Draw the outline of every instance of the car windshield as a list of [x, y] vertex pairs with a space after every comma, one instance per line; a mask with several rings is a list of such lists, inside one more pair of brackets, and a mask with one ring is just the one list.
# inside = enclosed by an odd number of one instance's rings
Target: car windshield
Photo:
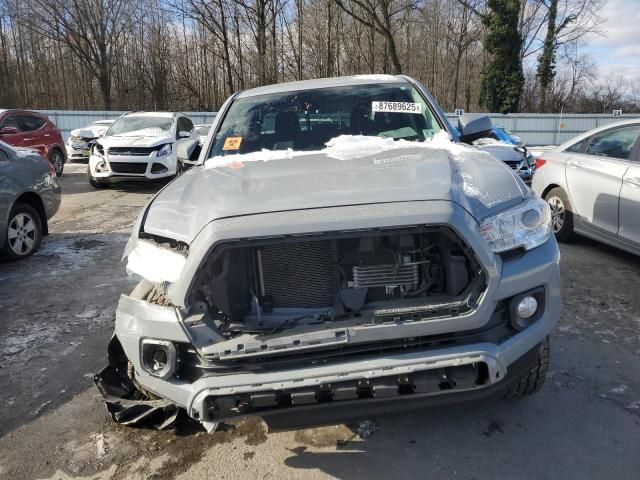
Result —
[[430, 140], [441, 128], [423, 97], [411, 86], [406, 83], [387, 83], [325, 88], [239, 98], [233, 102], [217, 133], [210, 157], [267, 150], [286, 150], [305, 151], [322, 150], [331, 139], [344, 135], [361, 135], [421, 142]]
[[171, 130], [173, 122], [173, 118], [167, 117], [139, 116], [126, 116], [118, 119], [112, 124], [106, 134], [108, 136], [159, 136], [168, 134]]

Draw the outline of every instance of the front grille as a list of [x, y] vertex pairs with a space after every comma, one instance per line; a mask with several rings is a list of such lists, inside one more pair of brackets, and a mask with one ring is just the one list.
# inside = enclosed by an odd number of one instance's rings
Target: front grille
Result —
[[144, 174], [147, 169], [147, 163], [140, 163], [118, 162], [109, 162], [110, 167], [112, 172], [116, 173], [131, 174]]
[[274, 307], [319, 308], [330, 307], [334, 304], [334, 293], [336, 289], [336, 282], [334, 273], [331, 266], [333, 262], [329, 241], [311, 241], [297, 243], [269, 245], [260, 249], [260, 260], [262, 264], [264, 292], [265, 296], [271, 296]]
[[108, 149], [109, 155], [122, 156], [148, 156], [156, 149], [153, 147], [112, 147]]

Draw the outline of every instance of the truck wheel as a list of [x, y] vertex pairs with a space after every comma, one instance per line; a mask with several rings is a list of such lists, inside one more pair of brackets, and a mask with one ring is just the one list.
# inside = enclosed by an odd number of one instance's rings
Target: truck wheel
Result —
[[8, 260], [13, 261], [25, 258], [37, 251], [41, 243], [43, 235], [42, 222], [40, 215], [32, 206], [25, 203], [17, 203], [11, 210], [6, 236], [4, 240], [4, 246], [0, 250]]
[[552, 226], [554, 234], [557, 240], [561, 242], [566, 242], [570, 241], [573, 235], [573, 215], [571, 205], [567, 195], [561, 187], [555, 187], [546, 194], [545, 199], [550, 206], [552, 219]]
[[535, 365], [527, 372], [520, 377], [510, 388], [504, 397], [511, 398], [519, 398], [529, 396], [535, 394], [541, 389], [545, 382], [549, 366], [550, 346], [548, 337], [539, 347], [538, 357]]
[[94, 188], [98, 189], [102, 189], [107, 187], [107, 184], [99, 181], [92, 176], [91, 173], [90, 167], [88, 164], [87, 169], [87, 176], [89, 184]]

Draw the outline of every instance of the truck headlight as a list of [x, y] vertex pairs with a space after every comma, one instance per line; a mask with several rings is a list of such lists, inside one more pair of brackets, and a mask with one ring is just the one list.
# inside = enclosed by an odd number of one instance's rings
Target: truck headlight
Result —
[[172, 150], [171, 148], [171, 144], [165, 144], [159, 149], [156, 155], [156, 157], [161, 157], [170, 154]]
[[530, 250], [546, 242], [551, 234], [551, 215], [549, 205], [543, 200], [537, 197], [532, 197], [521, 204], [483, 220], [480, 225], [480, 232], [494, 252], [498, 253], [520, 247]]

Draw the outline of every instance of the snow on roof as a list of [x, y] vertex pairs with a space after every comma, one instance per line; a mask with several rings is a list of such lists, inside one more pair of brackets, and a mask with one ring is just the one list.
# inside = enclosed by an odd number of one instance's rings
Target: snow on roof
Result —
[[130, 117], [132, 116], [149, 117], [155, 117], [172, 118], [177, 115], [177, 112], [163, 112], [160, 111], [156, 112], [132, 112], [125, 115]]

